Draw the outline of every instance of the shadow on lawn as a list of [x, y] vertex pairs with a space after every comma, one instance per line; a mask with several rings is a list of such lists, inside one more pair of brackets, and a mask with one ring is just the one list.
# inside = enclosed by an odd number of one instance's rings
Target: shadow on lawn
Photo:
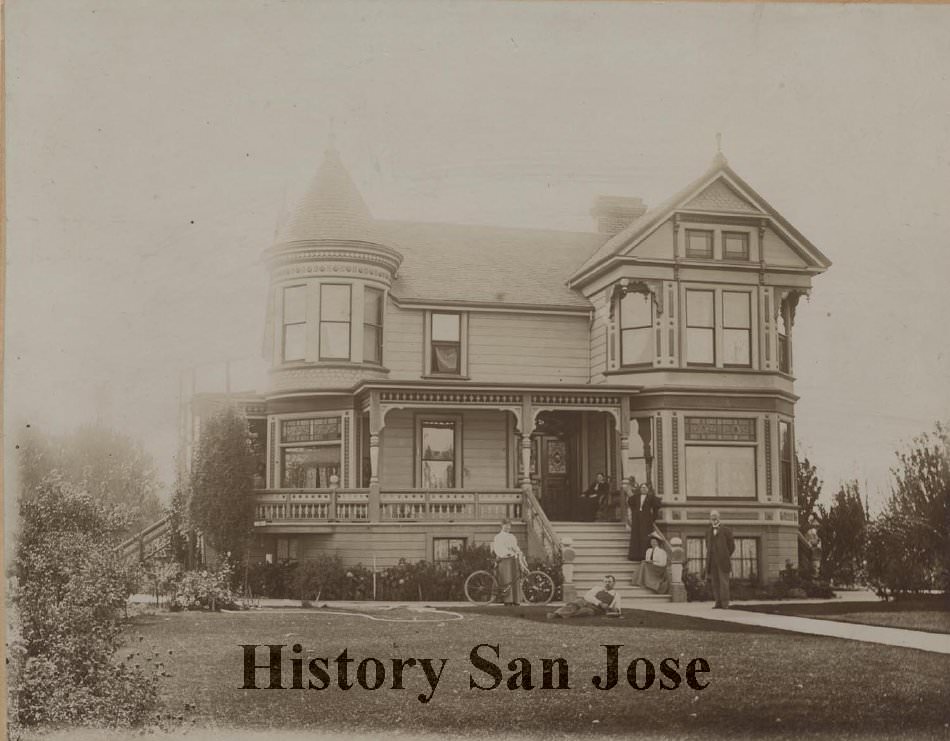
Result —
[[625, 628], [674, 630], [737, 634], [780, 634], [784, 631], [763, 627], [745, 625], [658, 612], [625, 608], [621, 617], [610, 617], [602, 616], [561, 620], [547, 620], [547, 613], [555, 609], [548, 606], [522, 606], [516, 607], [494, 606], [475, 606], [457, 609], [463, 614], [480, 614], [498, 617], [518, 618], [533, 622], [540, 622], [553, 629], [557, 629], [563, 626], [585, 626], [621, 629]]

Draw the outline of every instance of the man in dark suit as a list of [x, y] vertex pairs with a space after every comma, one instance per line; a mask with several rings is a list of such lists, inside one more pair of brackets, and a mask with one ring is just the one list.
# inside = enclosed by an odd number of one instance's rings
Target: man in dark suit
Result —
[[706, 542], [706, 578], [711, 580], [711, 586], [715, 601], [714, 607], [728, 609], [729, 605], [729, 580], [731, 572], [731, 557], [735, 549], [733, 534], [730, 528], [721, 524], [719, 512], [713, 509], [710, 513], [710, 526], [707, 531]]

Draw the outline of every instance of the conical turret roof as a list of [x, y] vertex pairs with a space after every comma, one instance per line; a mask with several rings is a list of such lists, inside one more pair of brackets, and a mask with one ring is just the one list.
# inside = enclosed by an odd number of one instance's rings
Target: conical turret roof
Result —
[[315, 240], [341, 240], [379, 243], [378, 231], [367, 206], [341, 159], [338, 151], [331, 145], [326, 149], [323, 161], [307, 191], [278, 233], [276, 244]]

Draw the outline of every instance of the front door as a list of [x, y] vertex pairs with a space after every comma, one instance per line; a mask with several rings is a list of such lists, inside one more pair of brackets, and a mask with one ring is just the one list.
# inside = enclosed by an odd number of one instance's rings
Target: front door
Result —
[[570, 477], [571, 470], [570, 447], [566, 441], [557, 436], [541, 435], [541, 475], [542, 507], [549, 520], [570, 520], [572, 513], [572, 489]]

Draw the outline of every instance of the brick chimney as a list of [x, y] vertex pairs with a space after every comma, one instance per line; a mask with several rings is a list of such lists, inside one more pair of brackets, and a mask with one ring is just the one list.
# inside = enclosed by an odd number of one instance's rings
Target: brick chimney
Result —
[[594, 219], [598, 232], [611, 235], [616, 234], [641, 217], [648, 210], [641, 198], [617, 196], [599, 196], [595, 201], [590, 213]]

